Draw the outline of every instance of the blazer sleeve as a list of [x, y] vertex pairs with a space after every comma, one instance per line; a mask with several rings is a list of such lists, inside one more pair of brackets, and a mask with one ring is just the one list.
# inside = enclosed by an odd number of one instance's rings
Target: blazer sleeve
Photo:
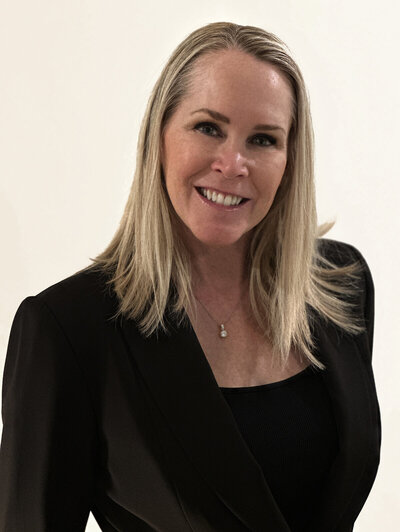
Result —
[[77, 532], [85, 530], [91, 504], [94, 464], [95, 422], [87, 388], [73, 349], [55, 317], [44, 301], [36, 297], [27, 297], [18, 308], [11, 329], [3, 378], [2, 405], [3, 431], [0, 452], [0, 532], [62, 532]]
[[371, 357], [372, 357], [374, 332], [374, 317], [375, 295], [375, 289], [370, 269], [365, 259], [359, 250], [352, 246], [350, 246], [357, 259], [361, 264], [363, 271], [363, 276], [362, 303], [365, 325], [367, 330], [367, 334]]

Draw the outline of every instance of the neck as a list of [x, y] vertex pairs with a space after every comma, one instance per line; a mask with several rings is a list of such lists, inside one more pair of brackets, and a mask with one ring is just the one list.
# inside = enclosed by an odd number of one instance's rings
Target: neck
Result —
[[239, 294], [247, 284], [248, 279], [246, 262], [247, 248], [247, 242], [241, 241], [231, 246], [221, 247], [212, 247], [204, 245], [200, 242], [196, 242], [190, 249], [192, 261], [193, 289], [196, 295], [209, 292], [218, 295], [222, 295], [230, 300], [232, 296], [236, 300]]

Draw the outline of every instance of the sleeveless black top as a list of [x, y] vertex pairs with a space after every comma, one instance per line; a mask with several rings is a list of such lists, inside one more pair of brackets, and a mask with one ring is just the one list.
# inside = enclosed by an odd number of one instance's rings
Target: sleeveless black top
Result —
[[304, 532], [315, 508], [319, 503], [319, 495], [326, 476], [338, 451], [338, 439], [336, 426], [329, 396], [318, 369], [309, 366], [298, 374], [279, 382], [256, 386], [235, 388], [219, 387], [231, 409], [243, 437], [262, 470], [276, 502], [287, 522], [292, 532]]

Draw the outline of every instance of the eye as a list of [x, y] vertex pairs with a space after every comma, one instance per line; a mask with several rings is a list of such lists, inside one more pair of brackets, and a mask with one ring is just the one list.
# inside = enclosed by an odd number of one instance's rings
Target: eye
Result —
[[267, 135], [258, 135], [252, 139], [256, 142], [254, 143], [259, 146], [265, 147], [269, 146], [274, 145], [276, 144], [276, 140], [274, 137]]
[[194, 129], [199, 131], [209, 136], [217, 136], [219, 131], [216, 125], [212, 123], [208, 122], [201, 122], [203, 123], [196, 124], [194, 128]]

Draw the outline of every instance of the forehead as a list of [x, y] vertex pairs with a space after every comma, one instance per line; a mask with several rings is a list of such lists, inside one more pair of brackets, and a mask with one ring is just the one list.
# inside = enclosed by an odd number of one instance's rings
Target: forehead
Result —
[[208, 107], [223, 113], [230, 117], [241, 116], [245, 113], [248, 118], [258, 120], [262, 117], [269, 120], [277, 120], [285, 122], [287, 127], [290, 122], [292, 111], [293, 93], [289, 82], [284, 74], [274, 65], [258, 59], [247, 53], [237, 50], [225, 50], [205, 54], [195, 62], [189, 78], [189, 90], [179, 106], [187, 113], [193, 106], [197, 108]]

